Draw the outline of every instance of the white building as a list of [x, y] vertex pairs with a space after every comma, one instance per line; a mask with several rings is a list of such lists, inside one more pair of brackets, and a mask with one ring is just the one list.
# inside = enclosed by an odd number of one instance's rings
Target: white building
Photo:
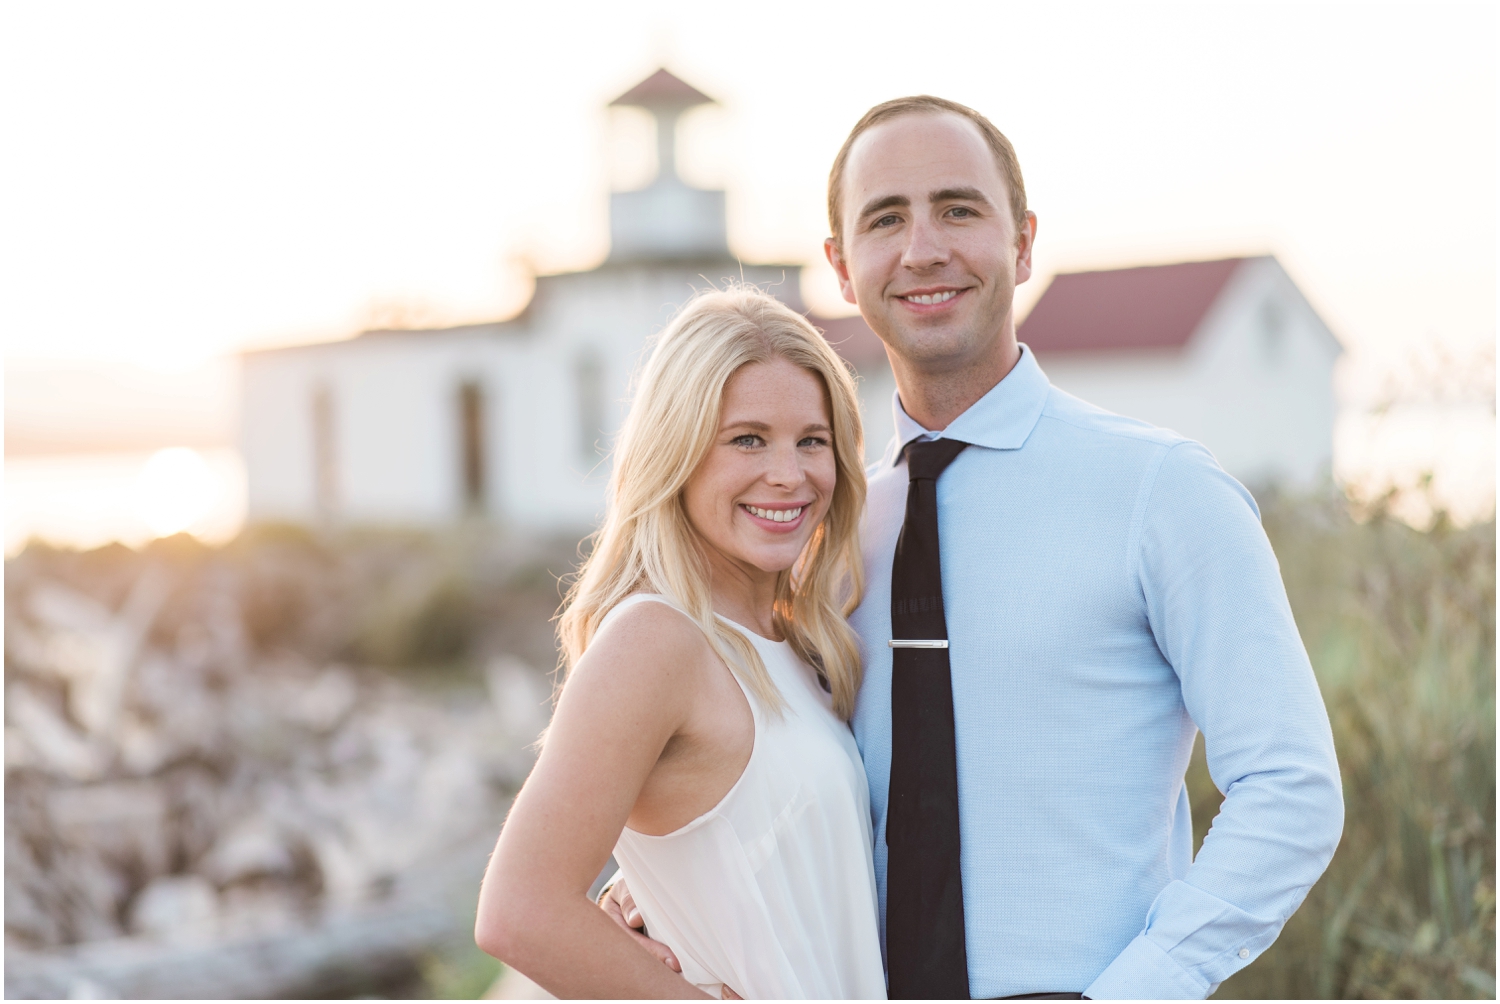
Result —
[[1336, 405], [1331, 377], [1342, 347], [1275, 258], [1267, 256], [1057, 275], [1017, 331], [1055, 385], [1102, 408], [1169, 428], [1206, 445], [1227, 471], [1246, 484], [1309, 487], [1330, 475]]
[[[1306, 489], [1330, 474], [1336, 405], [1331, 377], [1341, 346], [1276, 260], [1268, 256], [1056, 275], [1017, 331], [1056, 386], [1104, 409], [1174, 430], [1207, 446], [1229, 473], [1253, 487], [1277, 484]], [[880, 341], [859, 317], [817, 321], [860, 373], [868, 456], [881, 453], [894, 430], [890, 403], [895, 384]]]
[[[723, 192], [690, 188], [675, 172], [675, 123], [682, 110], [712, 100], [662, 69], [614, 102], [647, 108], [656, 117], [660, 174], [646, 189], [611, 194], [611, 254], [592, 271], [539, 277], [531, 303], [513, 320], [434, 330], [368, 331], [350, 340], [244, 354], [240, 443], [247, 474], [250, 520], [434, 526], [473, 516], [532, 531], [572, 532], [591, 525], [602, 512], [609, 438], [622, 421], [629, 382], [648, 339], [704, 281], [738, 278], [767, 287], [800, 311], [800, 266], [740, 264], [727, 249]], [[1253, 258], [1057, 276], [1020, 329], [1054, 384], [1100, 406], [1176, 430], [1206, 444], [1230, 472], [1248, 483], [1309, 484], [1329, 470], [1334, 412], [1330, 375], [1339, 345], [1273, 258]], [[860, 374], [869, 458], [881, 453], [893, 430], [890, 404], [894, 383], [880, 340], [858, 318], [814, 319]]]
[[531, 303], [513, 320], [436, 330], [369, 331], [351, 340], [244, 354], [241, 435], [248, 478], [249, 519], [372, 524], [436, 525], [471, 515], [500, 520], [518, 528], [561, 531], [587, 527], [602, 511], [606, 444], [622, 419], [628, 383], [647, 340], [697, 288], [732, 277], [768, 287], [800, 311], [799, 266], [741, 265], [727, 248], [724, 193], [691, 188], [680, 179], [675, 168], [675, 122], [684, 109], [712, 100], [662, 69], [614, 102], [647, 108], [656, 117], [660, 174], [646, 189], [611, 194], [611, 253], [605, 263], [592, 271], [539, 277]]

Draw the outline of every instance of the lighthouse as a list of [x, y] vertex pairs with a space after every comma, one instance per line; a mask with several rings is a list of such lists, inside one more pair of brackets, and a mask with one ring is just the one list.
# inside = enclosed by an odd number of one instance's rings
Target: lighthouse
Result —
[[658, 172], [651, 184], [640, 190], [610, 193], [611, 262], [626, 262], [646, 259], [658, 261], [726, 260], [730, 258], [726, 235], [725, 194], [722, 190], [704, 190], [687, 185], [678, 174], [676, 159], [676, 127], [683, 112], [702, 104], [715, 104], [714, 100], [663, 68], [611, 102], [611, 107], [640, 107], [655, 119]]

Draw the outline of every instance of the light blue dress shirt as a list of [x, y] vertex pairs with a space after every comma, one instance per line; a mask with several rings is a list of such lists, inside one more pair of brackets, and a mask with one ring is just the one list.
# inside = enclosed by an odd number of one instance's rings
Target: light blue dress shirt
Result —
[[[865, 675], [853, 724], [870, 784], [882, 922], [885, 908], [885, 829], [890, 763], [890, 575], [909, 482], [901, 449], [914, 438], [941, 436], [971, 443], [938, 480], [939, 527], [955, 712], [969, 984], [974, 998], [1072, 990], [1096, 998], [1201, 998], [1268, 948], [1329, 862], [1343, 829], [1341, 785], [1327, 715], [1253, 499], [1202, 446], [1173, 433], [1099, 410], [1053, 387], [1026, 347], [1006, 378], [938, 435], [921, 428], [895, 401], [897, 435], [871, 477], [864, 541], [868, 592], [852, 619], [863, 649]], [[1209, 771], [1226, 800], [1195, 860], [1184, 775], [1198, 729], [1205, 735]]]

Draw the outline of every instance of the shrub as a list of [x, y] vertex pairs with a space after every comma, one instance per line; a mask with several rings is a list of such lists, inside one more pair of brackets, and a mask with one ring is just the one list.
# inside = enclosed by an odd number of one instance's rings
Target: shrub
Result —
[[[1277, 552], [1293, 608], [1327, 703], [1344, 782], [1346, 821], [1343, 840], [1329, 869], [1264, 957], [1220, 987], [1218, 997], [1495, 997], [1495, 523], [1459, 529], [1440, 516], [1431, 530], [1419, 533], [1377, 508], [1363, 523], [1350, 519], [1342, 500], [1292, 501], [1271, 496], [1264, 505], [1264, 524]], [[1200, 747], [1189, 779], [1199, 840], [1221, 800], [1203, 765]]]

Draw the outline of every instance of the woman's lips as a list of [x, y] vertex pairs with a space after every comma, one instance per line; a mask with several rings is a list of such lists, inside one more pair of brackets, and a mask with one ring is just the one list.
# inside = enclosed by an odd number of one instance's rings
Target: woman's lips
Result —
[[741, 503], [738, 508], [755, 524], [763, 529], [773, 532], [784, 533], [796, 530], [806, 518], [810, 504], [806, 503], [795, 506], [762, 507]]

